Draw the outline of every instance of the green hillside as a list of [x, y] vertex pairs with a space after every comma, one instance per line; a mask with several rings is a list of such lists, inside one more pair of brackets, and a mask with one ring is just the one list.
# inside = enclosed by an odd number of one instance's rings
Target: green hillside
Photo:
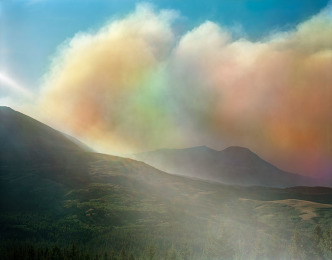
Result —
[[[28, 148], [39, 146], [46, 151], [38, 150], [33, 157], [21, 164], [19, 156], [14, 149], [10, 150], [11, 144], [20, 133], [18, 129], [0, 140], [6, 140], [6, 151], [1, 150], [0, 169], [0, 235], [2, 259], [14, 259], [17, 252], [24, 254], [44, 255], [44, 259], [59, 259], [50, 257], [58, 249], [70, 259], [89, 259], [89, 255], [102, 259], [107, 255], [106, 259], [289, 259], [303, 259], [307, 257], [311, 259], [328, 259], [332, 254], [330, 234], [332, 215], [332, 189], [321, 187], [298, 187], [283, 189], [260, 187], [230, 186], [167, 174], [141, 162], [123, 158], [89, 152], [75, 145], [59, 146], [55, 144], [69, 140], [56, 131], [47, 134], [47, 138], [56, 141], [41, 145], [42, 141], [38, 141]], [[40, 129], [45, 126], [34, 120], [30, 129]], [[28, 118], [20, 114], [20, 124], [24, 124]], [[57, 153], [47, 151], [53, 147]], [[22, 139], [21, 143], [29, 142]], [[33, 130], [30, 135], [35, 136]], [[28, 149], [23, 155], [29, 153]]]

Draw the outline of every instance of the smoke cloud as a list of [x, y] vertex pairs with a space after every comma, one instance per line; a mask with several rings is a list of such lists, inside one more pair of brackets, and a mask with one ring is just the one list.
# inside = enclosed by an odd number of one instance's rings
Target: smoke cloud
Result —
[[210, 21], [182, 34], [178, 33], [176, 21], [179, 16], [173, 11], [157, 11], [147, 5], [139, 5], [135, 12], [122, 19], [111, 21], [97, 32], [79, 33], [61, 46], [45, 79], [38, 106], [50, 115], [53, 124], [61, 125], [75, 135], [102, 152], [121, 154], [166, 147], [180, 147], [205, 144], [218, 149], [231, 145], [247, 146], [283, 169], [322, 178], [332, 173], [332, 154], [331, 145], [332, 123], [331, 105], [332, 97], [332, 21], [331, 8], [326, 9], [299, 25], [292, 31], [274, 33], [259, 41], [251, 41], [244, 38], [234, 39], [231, 32], [226, 28]]

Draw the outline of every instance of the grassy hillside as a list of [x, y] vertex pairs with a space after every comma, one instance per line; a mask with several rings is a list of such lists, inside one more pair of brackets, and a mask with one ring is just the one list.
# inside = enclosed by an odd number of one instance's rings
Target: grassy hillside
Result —
[[[281, 259], [285, 253], [284, 247], [290, 242], [295, 229], [300, 230], [304, 238], [310, 240], [314, 227], [318, 224], [325, 230], [329, 229], [332, 213], [332, 189], [322, 188], [320, 193], [316, 192], [318, 188], [271, 189], [273, 188], [229, 186], [175, 176], [164, 173], [137, 161], [98, 154], [87, 154], [90, 160], [84, 163], [87, 170], [86, 176], [78, 179], [68, 171], [65, 177], [55, 169], [35, 168], [16, 169], [15, 172], [1, 170], [1, 238], [4, 242], [10, 240], [28, 241], [39, 244], [54, 244], [65, 247], [73, 242], [89, 251], [120, 251], [125, 248], [136, 256], [143, 255], [149, 246], [155, 248], [157, 255], [173, 249], [178, 253], [187, 250], [194, 259], [219, 259], [230, 255], [245, 259], [248, 254], [254, 259], [268, 255]], [[79, 175], [81, 166], [73, 166], [72, 171]]]
[[[88, 152], [74, 144], [75, 150], [53, 145], [69, 139], [62, 139], [60, 132], [53, 132], [47, 136], [57, 153], [49, 152], [50, 146], [42, 146], [39, 140], [31, 146], [19, 147], [27, 155], [34, 145], [43, 149], [34, 154], [44, 154], [43, 160], [31, 158], [23, 164], [19, 163], [15, 164], [13, 158], [22, 158], [8, 145], [6, 150], [0, 150], [5, 156], [0, 156], [0, 253], [3, 259], [17, 259], [18, 252], [23, 260], [26, 254], [43, 254], [48, 259], [82, 259], [82, 255], [98, 255], [99, 259], [104, 259], [104, 252], [108, 255], [106, 259], [164, 259], [287, 259], [291, 257], [306, 255], [310, 260], [329, 255], [330, 228], [332, 216], [332, 189], [320, 187], [298, 187], [283, 189], [260, 187], [246, 187], [225, 185], [167, 174], [144, 163], [129, 159]], [[40, 129], [41, 125], [36, 120], [30, 129]], [[29, 136], [25, 136], [29, 140], [22, 143], [30, 143]], [[54, 253], [60, 257], [50, 257]]]

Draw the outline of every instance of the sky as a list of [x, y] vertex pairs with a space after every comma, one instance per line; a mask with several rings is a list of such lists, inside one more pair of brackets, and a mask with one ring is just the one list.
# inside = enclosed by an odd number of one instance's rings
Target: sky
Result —
[[332, 178], [332, 154], [331, 145], [332, 123], [331, 95], [332, 47], [332, 5], [328, 1], [314, 0], [274, 0], [190, 1], [184, 0], [139, 2], [126, 0], [81, 1], [67, 0], [0, 0], [0, 105], [8, 105], [38, 118], [81, 139], [98, 151], [121, 155], [162, 148], [178, 148], [199, 145], [206, 145], [219, 150], [232, 145], [246, 146], [281, 169], [320, 178]]

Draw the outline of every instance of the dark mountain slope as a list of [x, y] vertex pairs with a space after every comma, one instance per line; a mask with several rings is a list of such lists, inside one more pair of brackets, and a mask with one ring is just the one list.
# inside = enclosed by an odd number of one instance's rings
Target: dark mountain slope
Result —
[[29, 117], [7, 107], [0, 107], [0, 161], [2, 165], [7, 164], [16, 164], [14, 165], [29, 163], [55, 163], [67, 158], [68, 154], [80, 153], [85, 151], [82, 147], [72, 141], [61, 133]]
[[287, 187], [299, 185], [313, 185], [315, 180], [298, 175], [282, 171], [264, 160], [247, 148], [239, 147], [230, 147], [221, 151], [217, 151], [204, 146], [184, 149], [165, 149], [144, 153], [136, 154], [134, 158], [141, 160], [157, 168], [170, 173], [221, 182], [227, 184], [246, 185], [244, 186], [255, 185], [273, 187]]

